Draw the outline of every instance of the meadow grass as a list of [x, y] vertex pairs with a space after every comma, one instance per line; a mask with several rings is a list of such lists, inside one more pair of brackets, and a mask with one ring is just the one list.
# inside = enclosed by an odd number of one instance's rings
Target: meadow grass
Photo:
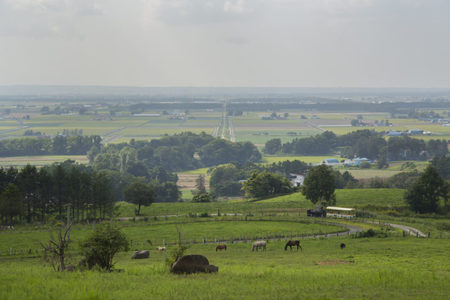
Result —
[[[278, 219], [270, 220], [249, 220], [247, 221], [243, 218], [234, 219], [230, 218], [220, 218], [217, 220], [210, 218], [191, 218], [189, 219], [171, 220], [167, 222], [163, 220], [158, 221], [154, 220], [143, 222], [122, 222], [118, 224], [129, 240], [133, 241], [133, 245], [149, 246], [146, 241], [150, 239], [155, 245], [161, 245], [164, 243], [175, 243], [177, 238], [177, 230], [181, 230], [183, 239], [200, 243], [205, 239], [208, 241], [213, 241], [217, 239], [225, 240], [240, 239], [253, 239], [256, 237], [269, 237], [277, 235], [310, 235], [314, 233], [325, 233], [342, 231], [341, 227], [330, 225], [325, 225], [317, 223], [312, 223], [313, 220], [282, 220]], [[0, 253], [4, 256], [11, 250], [25, 250], [29, 249], [38, 250], [40, 247], [40, 242], [44, 242], [48, 240], [52, 234], [56, 237], [57, 231], [39, 230], [28, 228], [18, 228], [13, 232], [4, 232], [0, 233]], [[78, 245], [78, 242], [87, 236], [93, 227], [86, 225], [77, 225], [71, 231], [71, 239], [74, 245]]]
[[[405, 191], [402, 189], [338, 189], [334, 192], [336, 193], [336, 204], [339, 206], [361, 208], [369, 205], [374, 207], [379, 206], [379, 207], [394, 206], [400, 206], [404, 205], [403, 195]], [[270, 199], [258, 201], [260, 203], [265, 203], [272, 202], [276, 203], [285, 202], [298, 202], [305, 208], [313, 205], [300, 193], [294, 193], [288, 195], [276, 197]]]
[[400, 170], [382, 169], [342, 169], [341, 172], [343, 172], [347, 171], [353, 176], [357, 179], [365, 179], [378, 177], [383, 178], [385, 178], [393, 176], [401, 172]]
[[[131, 252], [118, 254], [115, 267], [124, 271], [108, 273], [94, 271], [57, 273], [37, 258], [21, 259], [6, 259], [1, 261], [0, 281], [2, 285], [0, 292], [0, 299], [267, 299], [334, 299], [338, 298], [353, 299], [447, 299], [449, 272], [448, 250], [450, 246], [450, 240], [440, 240], [409, 238], [379, 238], [366, 239], [332, 238], [328, 239], [309, 239], [301, 242], [304, 251], [283, 251], [284, 241], [270, 241], [265, 252], [251, 252], [249, 243], [240, 243], [229, 245], [226, 252], [215, 252], [215, 245], [193, 245], [188, 249], [187, 254], [201, 254], [206, 256], [212, 264], [219, 267], [218, 274], [171, 275], [165, 263], [166, 254], [151, 251], [150, 258], [145, 260], [130, 260]], [[343, 250], [338, 249], [341, 241], [348, 246]]]

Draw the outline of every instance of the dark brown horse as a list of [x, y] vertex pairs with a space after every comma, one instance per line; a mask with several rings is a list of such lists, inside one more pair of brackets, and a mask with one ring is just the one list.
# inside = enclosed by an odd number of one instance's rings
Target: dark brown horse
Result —
[[227, 246], [224, 244], [219, 244], [218, 246], [217, 244], [216, 251], [217, 252], [219, 250], [225, 250], [226, 251], [227, 250]]
[[293, 246], [297, 246], [297, 252], [299, 248], [302, 250], [302, 248], [300, 244], [300, 241], [298, 240], [293, 240], [295, 241], [289, 240], [286, 244], [284, 250], [286, 251], [289, 246], [291, 251]]

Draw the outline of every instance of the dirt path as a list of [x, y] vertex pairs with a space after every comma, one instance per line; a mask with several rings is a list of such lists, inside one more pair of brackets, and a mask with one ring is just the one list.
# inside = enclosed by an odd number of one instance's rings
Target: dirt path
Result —
[[[383, 223], [383, 224], [399, 229], [404, 231], [410, 234], [411, 235], [421, 237], [427, 237], [427, 235], [415, 228], [409, 226], [397, 224], [389, 223]], [[372, 222], [375, 223], [377, 222]]]

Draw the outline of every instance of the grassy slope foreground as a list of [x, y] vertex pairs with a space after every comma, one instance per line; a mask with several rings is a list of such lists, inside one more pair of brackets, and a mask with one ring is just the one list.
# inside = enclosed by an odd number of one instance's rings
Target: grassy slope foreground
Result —
[[[267, 252], [250, 252], [251, 243], [229, 243], [227, 251], [215, 252], [215, 244], [192, 244], [186, 253], [205, 255], [211, 263], [219, 267], [219, 274], [171, 275], [165, 263], [166, 254], [154, 250], [164, 239], [171, 244], [177, 236], [175, 222], [184, 222], [178, 226], [187, 240], [205, 238], [251, 237], [280, 232], [298, 232], [302, 233], [335, 231], [337, 227], [314, 223], [315, 219], [306, 217], [304, 210], [312, 205], [298, 193], [274, 198], [256, 201], [235, 201], [208, 203], [158, 203], [144, 209], [147, 216], [163, 216], [167, 214], [186, 214], [223, 212], [242, 212], [242, 215], [203, 218], [189, 217], [149, 217], [145, 220], [119, 222], [128, 238], [133, 241], [130, 252], [117, 255], [115, 268], [122, 271], [109, 273], [94, 271], [57, 273], [44, 263], [36, 252], [9, 254], [8, 248], [26, 249], [38, 247], [38, 242], [48, 239], [49, 232], [35, 227], [17, 226], [16, 231], [0, 231], [0, 299], [299, 299], [303, 298], [314, 299], [448, 299], [448, 283], [450, 279], [450, 261], [448, 255], [450, 239], [434, 236], [429, 239], [402, 236], [399, 232], [386, 238], [352, 238], [346, 235], [328, 238], [302, 239], [303, 251], [283, 251], [284, 240], [269, 240]], [[403, 205], [403, 190], [387, 189], [337, 190], [337, 205], [363, 208], [369, 205], [381, 208]], [[79, 240], [87, 235], [92, 225], [75, 225], [72, 234], [73, 244], [71, 262], [76, 263], [79, 259], [74, 251]], [[130, 260], [131, 252], [138, 249], [151, 249], [150, 259], [145, 260]], [[131, 216], [133, 205], [121, 204], [121, 216]], [[366, 230], [379, 225], [351, 223]], [[348, 245], [343, 251], [339, 246], [342, 242]], [[254, 217], [245, 217], [248, 212], [255, 213]], [[147, 240], [153, 240], [153, 246], [148, 245]], [[268, 220], [258, 222], [256, 218], [263, 218]]]
[[[118, 257], [116, 267], [124, 272], [103, 273], [95, 271], [68, 273], [57, 273], [37, 259], [9, 260], [1, 262], [0, 280], [1, 284], [0, 298], [5, 299], [235, 299], [298, 299], [303, 298], [314, 299], [321, 298], [334, 299], [338, 298], [403, 299], [448, 299], [449, 266], [448, 253], [450, 246], [450, 240], [443, 240], [408, 238], [335, 239], [330, 239], [302, 241], [303, 251], [283, 251], [283, 242], [269, 242], [267, 252], [251, 252], [248, 244], [243, 243], [230, 245], [227, 252], [215, 252], [214, 245], [197, 245], [190, 248], [187, 252], [206, 255], [212, 264], [219, 266], [219, 274], [181, 275], [171, 275], [164, 263], [165, 254], [152, 251], [149, 260], [130, 260], [130, 253], [122, 254]], [[343, 251], [339, 249], [339, 242], [345, 242], [348, 246]]]

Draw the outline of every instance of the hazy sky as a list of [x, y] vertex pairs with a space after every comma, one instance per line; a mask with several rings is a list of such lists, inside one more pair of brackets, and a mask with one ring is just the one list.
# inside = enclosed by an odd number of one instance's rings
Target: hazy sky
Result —
[[450, 87], [450, 0], [191, 0], [0, 0], [0, 85], [21, 84], [56, 85], [192, 86], [234, 86], [349, 87]]

